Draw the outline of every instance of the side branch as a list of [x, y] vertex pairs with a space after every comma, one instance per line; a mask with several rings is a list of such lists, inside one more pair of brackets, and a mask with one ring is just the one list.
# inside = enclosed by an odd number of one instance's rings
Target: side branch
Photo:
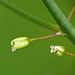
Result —
[[52, 24], [45, 21], [32, 15], [25, 11], [24, 11], [21, 9], [12, 4], [7, 1], [3, 0], [0, 0], [0, 3], [6, 7], [12, 10], [23, 17], [39, 25], [47, 28], [55, 31], [56, 32], [60, 30], [59, 26], [57, 25]]
[[74, 6], [71, 11], [68, 17], [68, 19], [69, 21], [72, 15], [75, 10], [75, 6]]

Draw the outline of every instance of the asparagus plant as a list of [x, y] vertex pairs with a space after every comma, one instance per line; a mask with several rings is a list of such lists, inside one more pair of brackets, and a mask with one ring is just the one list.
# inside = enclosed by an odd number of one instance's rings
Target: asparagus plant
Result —
[[[15, 39], [11, 41], [12, 51], [13, 52], [17, 49], [19, 49], [27, 46], [31, 43], [30, 42], [44, 39], [56, 36], [64, 36], [67, 37], [75, 46], [75, 29], [69, 21], [72, 15], [75, 10], [75, 6], [74, 6], [69, 15], [67, 19], [64, 14], [63, 14], [61, 10], [58, 6], [54, 0], [42, 0], [45, 5], [50, 12], [54, 18], [58, 25], [55, 25], [47, 22], [39, 18], [34, 16], [27, 12], [17, 7], [9, 2], [4, 0], [0, 0], [0, 3], [6, 7], [17, 13], [23, 17], [37, 24], [38, 25], [42, 26], [54, 31], [56, 33], [54, 34], [42, 37], [36, 38], [31, 38], [31, 39], [27, 37], [21, 37], [15, 38]], [[75, 56], [75, 54], [70, 53], [66, 51], [65, 47], [60, 45], [61, 46], [56, 45], [52, 45], [50, 46], [51, 50], [50, 52], [53, 53], [57, 54], [58, 56], [62, 56], [64, 54], [72, 56]]]

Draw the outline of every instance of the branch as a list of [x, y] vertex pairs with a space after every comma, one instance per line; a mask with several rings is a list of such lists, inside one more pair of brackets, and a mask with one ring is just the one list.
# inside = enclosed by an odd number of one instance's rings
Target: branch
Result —
[[75, 10], [75, 6], [74, 6], [71, 11], [68, 17], [68, 19], [69, 21], [71, 17]]
[[54, 0], [43, 0], [44, 3], [54, 18], [64, 33], [66, 33], [68, 38], [71, 40], [74, 45], [75, 45], [75, 29], [72, 25], [67, 19], [60, 9], [57, 5]]
[[21, 9], [12, 4], [7, 1], [3, 0], [0, 0], [0, 3], [10, 9], [17, 13], [23, 17], [39, 25], [47, 28], [55, 31], [55, 32], [60, 30], [59, 26], [57, 25], [52, 24], [45, 21], [32, 15], [25, 11], [24, 11]]
[[60, 32], [57, 32], [54, 34], [42, 37], [36, 38], [34, 38], [30, 39], [30, 43], [32, 41], [40, 40], [48, 38], [55, 36], [62, 36], [66, 35]]

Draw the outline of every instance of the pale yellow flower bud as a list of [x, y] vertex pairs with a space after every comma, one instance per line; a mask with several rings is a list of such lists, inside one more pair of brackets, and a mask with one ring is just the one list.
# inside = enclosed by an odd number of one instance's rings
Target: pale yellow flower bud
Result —
[[56, 53], [58, 56], [62, 56], [65, 51], [65, 48], [62, 46], [52, 45], [50, 46], [51, 50], [50, 52], [52, 53]]
[[15, 39], [11, 41], [12, 51], [13, 52], [17, 49], [25, 47], [29, 45], [30, 41], [28, 37], [17, 37], [19, 38], [15, 38]]

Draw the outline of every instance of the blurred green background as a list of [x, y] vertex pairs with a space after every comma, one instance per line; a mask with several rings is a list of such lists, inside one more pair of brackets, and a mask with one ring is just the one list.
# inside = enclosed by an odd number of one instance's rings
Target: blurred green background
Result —
[[[55, 33], [54, 32], [50, 30], [40, 26], [34, 23], [27, 20], [16, 13], [12, 11], [4, 6], [0, 4], [0, 75], [75, 75], [75, 57], [64, 55], [62, 57], [56, 56], [58, 55], [52, 54], [50, 52], [50, 45], [61, 45], [65, 46], [67, 51], [74, 53], [75, 53], [75, 45], [72, 44], [66, 37], [58, 36], [42, 40], [40, 40], [30, 43], [30, 45], [24, 48], [18, 50], [13, 53], [12, 53], [11, 49], [11, 45], [10, 44], [11, 40], [15, 38], [15, 37], [24, 36], [28, 36], [29, 38], [40, 37], [48, 35]], [[32, 14], [33, 15], [38, 17], [42, 19], [51, 23], [56, 24], [55, 20], [53, 18], [49, 12], [46, 8], [42, 1], [43, 0], [6, 0], [8, 1], [20, 8]], [[58, 5], [61, 9], [62, 10], [66, 17], [68, 17], [69, 14], [75, 3], [75, 0], [55, 0]], [[70, 21], [74, 26], [75, 28], [75, 13], [74, 13]]]

